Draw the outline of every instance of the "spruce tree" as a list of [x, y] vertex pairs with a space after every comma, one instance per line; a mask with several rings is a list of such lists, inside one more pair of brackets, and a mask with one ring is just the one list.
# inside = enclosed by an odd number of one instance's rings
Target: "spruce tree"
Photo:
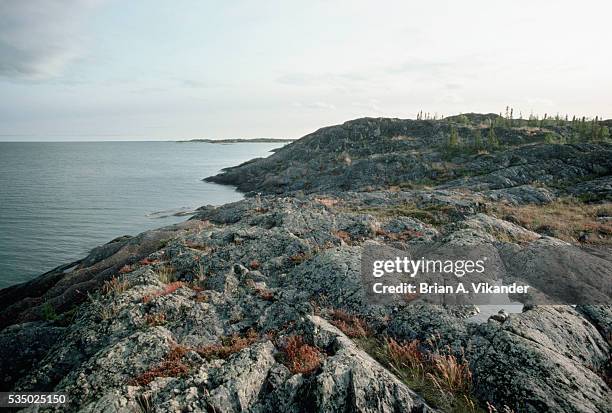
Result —
[[478, 150], [482, 149], [482, 137], [481, 130], [478, 128], [477, 128], [473, 130], [474, 144], [474, 149], [478, 151]]
[[451, 126], [450, 134], [449, 139], [449, 147], [451, 148], [455, 148], [458, 146], [459, 142], [459, 138], [457, 130], [454, 126]]
[[487, 143], [490, 148], [497, 148], [499, 145], [499, 141], [495, 133], [494, 127], [495, 126], [491, 125], [488, 132]]
[[591, 127], [591, 139], [592, 141], [596, 141], [598, 137], [598, 118], [597, 115], [593, 121], [592, 120]]
[[609, 129], [607, 126], [602, 126], [599, 128], [598, 139], [600, 141], [606, 141], [610, 138], [610, 134]]

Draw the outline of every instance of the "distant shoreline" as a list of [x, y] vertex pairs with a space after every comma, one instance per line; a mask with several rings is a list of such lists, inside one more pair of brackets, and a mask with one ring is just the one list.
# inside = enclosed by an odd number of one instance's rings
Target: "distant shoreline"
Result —
[[234, 138], [230, 139], [200, 139], [180, 140], [176, 143], [186, 143], [190, 142], [203, 143], [230, 144], [239, 143], [286, 143], [295, 141], [295, 139], [281, 138]]

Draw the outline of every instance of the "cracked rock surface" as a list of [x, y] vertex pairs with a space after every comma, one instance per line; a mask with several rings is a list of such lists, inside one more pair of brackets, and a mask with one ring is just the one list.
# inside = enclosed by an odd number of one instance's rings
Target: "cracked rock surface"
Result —
[[[609, 206], [612, 147], [606, 143], [559, 145], [539, 143], [520, 131], [500, 133], [500, 138], [515, 145], [487, 154], [458, 155], [451, 162], [458, 166], [442, 172], [438, 153], [426, 149], [443, 141], [449, 125], [388, 119], [364, 119], [321, 130], [287, 146], [266, 160], [255, 160], [223, 172], [213, 180], [233, 184], [243, 190], [261, 192], [220, 207], [203, 206], [189, 221], [129, 237], [122, 237], [97, 248], [80, 261], [63, 265], [29, 282], [0, 290], [0, 377], [3, 391], [54, 391], [69, 394], [68, 412], [306, 412], [423, 412], [444, 411], [436, 401], [429, 400], [332, 323], [332, 309], [363, 318], [376, 336], [402, 341], [435, 339], [438, 346], [468, 359], [478, 411], [486, 411], [486, 403], [518, 412], [609, 412], [612, 401], [610, 386], [612, 305], [526, 305], [523, 311], [477, 323], [468, 317], [473, 309], [415, 303], [370, 304], [360, 278], [361, 254], [367, 244], [418, 250], [429, 243], [486, 246], [514, 276], [536, 283], [552, 281], [540, 278], [543, 269], [557, 268], [564, 281], [582, 288], [576, 294], [606, 297], [611, 293], [598, 283], [612, 274], [612, 255], [604, 221], [594, 216], [590, 228], [597, 224], [600, 230], [585, 243], [549, 228], [525, 224], [521, 207], [548, 208], [566, 197], [595, 193], [602, 209]], [[437, 179], [428, 185], [396, 186], [400, 182], [423, 179]], [[296, 363], [291, 345], [308, 357]]]

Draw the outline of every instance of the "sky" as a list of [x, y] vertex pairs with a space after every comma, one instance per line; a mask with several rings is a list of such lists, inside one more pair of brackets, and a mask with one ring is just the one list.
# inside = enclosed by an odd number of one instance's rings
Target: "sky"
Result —
[[520, 0], [501, 2], [488, 0], [448, 1], [321, 1], [83, 0], [0, 0], [0, 140], [138, 140], [263, 137], [298, 138], [321, 127], [365, 116], [414, 118], [419, 110], [444, 115], [472, 112], [502, 112], [510, 105], [516, 114], [544, 113], [612, 117], [612, 54], [608, 50], [612, 41], [609, 25], [612, 1]]

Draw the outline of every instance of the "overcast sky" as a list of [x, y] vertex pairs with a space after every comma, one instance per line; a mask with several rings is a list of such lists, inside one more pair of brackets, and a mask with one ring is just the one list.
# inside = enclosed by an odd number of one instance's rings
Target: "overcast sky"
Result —
[[464, 112], [501, 112], [509, 104], [518, 113], [580, 114], [612, 118], [612, 33], [610, 25], [612, 2], [591, 0], [447, 1], [438, 0], [402, 1], [299, 1], [11, 0], [0, 0], [0, 140], [110, 140], [254, 137], [282, 137], [297, 138], [320, 127], [364, 116], [413, 118], [420, 109], [446, 115]]

